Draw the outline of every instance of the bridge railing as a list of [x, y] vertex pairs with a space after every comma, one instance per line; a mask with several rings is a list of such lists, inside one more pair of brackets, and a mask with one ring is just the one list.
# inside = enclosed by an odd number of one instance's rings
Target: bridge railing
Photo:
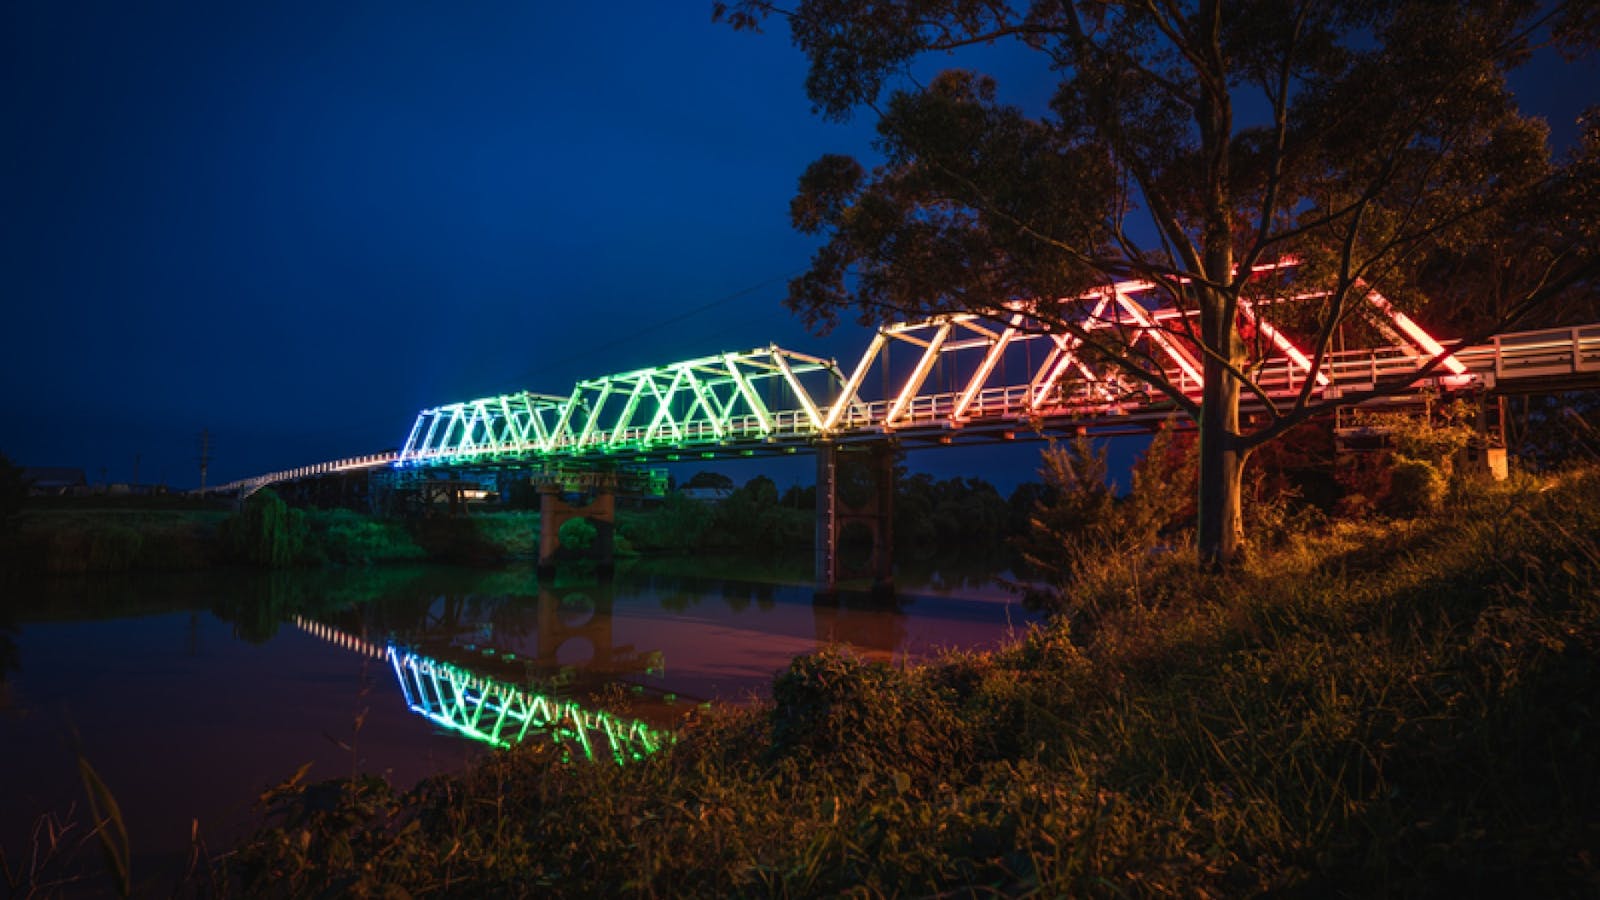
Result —
[[1600, 372], [1600, 324], [1588, 325], [1509, 334], [1497, 336], [1487, 345], [1465, 349], [1456, 354], [1474, 371], [1492, 374], [1495, 380], [1545, 377]]
[[268, 485], [336, 473], [391, 466], [398, 457], [397, 451], [390, 450], [379, 453], [369, 454], [294, 468], [238, 480], [207, 488], [206, 493], [230, 494], [239, 493], [243, 498]]

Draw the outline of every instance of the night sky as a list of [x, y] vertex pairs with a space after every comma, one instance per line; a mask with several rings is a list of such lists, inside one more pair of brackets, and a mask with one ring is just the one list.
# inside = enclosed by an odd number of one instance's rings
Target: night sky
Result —
[[[824, 151], [870, 155], [871, 119], [831, 125], [813, 114], [803, 91], [804, 61], [779, 23], [759, 37], [712, 24], [708, 2], [583, 4], [241, 3], [104, 4], [13, 1], [0, 9], [0, 242], [7, 341], [0, 373], [5, 405], [0, 450], [22, 465], [84, 467], [91, 480], [139, 480], [194, 486], [201, 429], [212, 434], [211, 483], [400, 445], [420, 407], [519, 389], [565, 394], [576, 379], [770, 342], [854, 363], [870, 335], [848, 324], [826, 338], [811, 336], [781, 308], [785, 280], [803, 270], [815, 241], [790, 230], [786, 208], [801, 170]], [[1042, 98], [1049, 79], [1006, 71], [1006, 56], [975, 59], [1023, 101]], [[1032, 476], [1027, 458], [1014, 454], [979, 473], [1005, 485]], [[1551, 104], [1565, 117], [1598, 80], [1591, 65]]]

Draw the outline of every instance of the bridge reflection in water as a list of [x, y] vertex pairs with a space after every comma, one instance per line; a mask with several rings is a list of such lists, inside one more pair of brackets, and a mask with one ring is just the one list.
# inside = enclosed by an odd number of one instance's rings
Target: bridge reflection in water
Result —
[[809, 586], [754, 567], [747, 578], [707, 576], [708, 560], [690, 563], [640, 567], [624, 578], [602, 579], [579, 571], [541, 583], [527, 570], [467, 574], [424, 567], [399, 579], [386, 575], [371, 597], [353, 591], [318, 602], [324, 608], [292, 615], [295, 626], [344, 652], [381, 662], [386, 701], [423, 719], [417, 725], [496, 748], [539, 740], [557, 742], [570, 758], [629, 760], [647, 756], [668, 743], [687, 715], [706, 702], [743, 703], [769, 694], [773, 678], [797, 656], [840, 644], [868, 660], [894, 664], [925, 658], [944, 647], [993, 646], [1027, 615], [951, 574], [921, 584], [924, 592], [889, 604], [863, 595], [839, 594], [820, 602]]
[[572, 701], [506, 682], [390, 644], [386, 652], [407, 705], [415, 712], [445, 728], [496, 747], [506, 747], [522, 741], [531, 733], [547, 736], [559, 744], [578, 746], [586, 758], [593, 760], [600, 751], [620, 763], [644, 758], [670, 740], [670, 732], [660, 731], [639, 720], [621, 717], [601, 710], [589, 710]]

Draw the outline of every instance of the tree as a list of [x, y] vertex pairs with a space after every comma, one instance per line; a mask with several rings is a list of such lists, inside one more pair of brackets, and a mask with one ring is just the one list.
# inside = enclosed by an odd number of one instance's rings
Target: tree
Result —
[[[788, 305], [823, 329], [849, 309], [869, 323], [961, 310], [1005, 320], [1021, 305], [1039, 329], [1073, 336], [1082, 348], [1182, 409], [1199, 428], [1198, 547], [1203, 562], [1226, 565], [1242, 553], [1241, 479], [1250, 452], [1316, 414], [1404, 389], [1435, 367], [1336, 398], [1317, 397], [1312, 376], [1291, 403], [1275, 404], [1255, 381], [1243, 309], [1287, 292], [1320, 294], [1316, 303], [1253, 310], [1311, 347], [1311, 375], [1321, 372], [1341, 326], [1357, 322], [1373, 289], [1400, 303], [1419, 303], [1426, 276], [1449, 281], [1450, 263], [1539, 249], [1533, 263], [1494, 270], [1502, 296], [1473, 338], [1508, 328], [1551, 299], [1594, 289], [1592, 138], [1576, 158], [1552, 163], [1544, 123], [1520, 114], [1505, 74], [1554, 42], [1572, 54], [1593, 52], [1599, 19], [1587, 4], [1528, 0], [1213, 0], [1118, 2], [1107, 0], [802, 0], [790, 11], [764, 0], [717, 4], [713, 15], [745, 30], [781, 15], [811, 65], [805, 87], [821, 114], [838, 119], [866, 106], [876, 113], [882, 164], [870, 171], [847, 156], [826, 155], [806, 169], [790, 211], [796, 228], [826, 237], [806, 272], [790, 282]], [[1135, 344], [1142, 336], [1117, 328], [1090, 329], [1058, 301], [1125, 278], [1152, 282], [1187, 314], [1164, 326], [1203, 362], [1203, 394], [1194, 402]], [[1047, 112], [1002, 103], [994, 78], [951, 69], [919, 86], [902, 76], [921, 55], [1010, 40], [1058, 80]], [[1261, 422], [1240, 421], [1241, 392], [1256, 394], [1268, 411]], [[1514, 224], [1528, 238], [1521, 247], [1491, 241]], [[1256, 267], [1292, 258], [1300, 264], [1261, 277]]]
[[26, 502], [29, 486], [28, 480], [22, 468], [13, 464], [4, 454], [0, 454], [0, 532], [7, 530]]
[[704, 488], [719, 490], [733, 490], [735, 486], [732, 478], [722, 473], [706, 471], [696, 472], [682, 487], [687, 489]]
[[308, 531], [303, 512], [290, 507], [271, 489], [261, 489], [247, 498], [240, 510], [221, 524], [219, 531], [220, 540], [228, 556], [234, 560], [269, 568], [290, 567], [300, 560]]

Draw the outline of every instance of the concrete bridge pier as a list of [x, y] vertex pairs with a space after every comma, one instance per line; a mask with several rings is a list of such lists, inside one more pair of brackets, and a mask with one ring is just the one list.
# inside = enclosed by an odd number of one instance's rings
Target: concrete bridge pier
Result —
[[612, 569], [614, 558], [615, 512], [616, 505], [614, 492], [603, 488], [596, 490], [589, 501], [583, 504], [571, 504], [564, 499], [559, 484], [540, 485], [540, 543], [538, 569], [541, 576], [553, 574], [560, 545], [559, 533], [562, 525], [575, 518], [585, 519], [596, 528], [596, 537], [591, 552], [591, 558], [602, 572]]
[[[815, 577], [819, 594], [824, 597], [833, 596], [843, 578], [871, 577], [874, 596], [889, 597], [893, 595], [893, 539], [894, 453], [889, 442], [880, 442], [864, 447], [846, 447], [829, 442], [817, 445], [817, 488]], [[864, 527], [871, 537], [871, 553], [864, 567], [852, 568], [842, 559], [842, 537], [850, 526]], [[841, 466], [844, 453], [857, 458], [848, 460], [851, 465]]]

